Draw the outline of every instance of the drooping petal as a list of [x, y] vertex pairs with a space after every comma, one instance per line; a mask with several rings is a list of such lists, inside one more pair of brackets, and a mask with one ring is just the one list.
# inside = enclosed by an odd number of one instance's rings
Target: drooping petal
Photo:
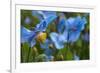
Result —
[[64, 37], [57, 34], [58, 33], [53, 32], [51, 34], [50, 32], [50, 37], [54, 44], [57, 49], [62, 49], [64, 46]]
[[36, 43], [35, 39], [36, 33], [33, 31], [31, 31], [22, 26], [21, 29], [21, 43], [27, 42], [28, 44], [29, 42], [30, 47], [33, 47]]
[[29, 38], [32, 37], [33, 33], [33, 32], [29, 30], [24, 27], [21, 27], [21, 41], [22, 43], [27, 42], [28, 42]]

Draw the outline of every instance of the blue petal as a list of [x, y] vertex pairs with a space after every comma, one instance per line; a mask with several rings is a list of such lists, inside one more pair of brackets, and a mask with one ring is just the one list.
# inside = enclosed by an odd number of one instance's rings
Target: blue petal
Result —
[[74, 23], [75, 23], [75, 27], [76, 26], [79, 31], [80, 29], [80, 31], [84, 29], [85, 25], [87, 22], [86, 23], [86, 18], [85, 17], [81, 18], [80, 16], [77, 16]]
[[60, 18], [59, 24], [57, 26], [58, 33], [62, 33], [65, 25], [65, 19], [63, 17], [61, 20]]
[[80, 36], [80, 31], [77, 31], [73, 32], [69, 32], [68, 35], [69, 39], [68, 37], [68, 42], [73, 42], [77, 41]]
[[86, 18], [85, 17], [81, 18], [82, 17], [78, 16], [75, 18], [71, 18], [67, 19], [66, 23], [66, 27], [68, 30], [74, 28], [81, 31], [82, 30], [84, 29], [85, 25], [87, 22], [86, 23]]
[[71, 18], [73, 17], [70, 18], [66, 20], [65, 28], [68, 30], [72, 29], [75, 24], [74, 25], [75, 19], [76, 18]]
[[36, 33], [33, 31], [31, 31], [25, 28], [26, 27], [21, 27], [21, 43], [22, 43], [26, 42], [30, 44], [30, 47], [33, 47], [36, 43], [35, 39]]
[[55, 19], [56, 19], [57, 16], [51, 16], [53, 15], [49, 16], [47, 16], [49, 17], [43, 20], [38, 24], [36, 26], [35, 30], [38, 31], [46, 31], [46, 29], [50, 23], [51, 22]]
[[54, 44], [57, 49], [62, 49], [64, 46], [64, 41], [62, 40], [66, 39], [62, 36], [61, 36], [54, 32], [52, 32], [51, 34], [50, 32], [50, 37]]
[[21, 41], [22, 43], [27, 42], [28, 42], [29, 38], [32, 37], [33, 33], [33, 32], [29, 30], [24, 27], [21, 27]]

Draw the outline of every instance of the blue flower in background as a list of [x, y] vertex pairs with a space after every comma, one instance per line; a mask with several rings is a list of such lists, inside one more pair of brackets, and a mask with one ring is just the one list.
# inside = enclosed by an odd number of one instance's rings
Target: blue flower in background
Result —
[[74, 18], [71, 18], [67, 19], [66, 23], [65, 27], [66, 25], [66, 30], [64, 30], [68, 32], [68, 37], [67, 35], [68, 39], [67, 37], [68, 41], [69, 42], [73, 42], [77, 41], [79, 37], [81, 32], [85, 27], [85, 25], [87, 22], [85, 17], [81, 18], [82, 17], [78, 16]]
[[70, 42], [74, 42], [77, 41], [78, 37], [79, 38], [81, 31], [84, 29], [86, 22], [87, 24], [86, 19], [85, 17], [81, 18], [80, 16], [76, 16], [78, 17], [66, 19], [64, 18], [61, 19], [58, 25], [58, 29], [57, 27], [59, 33], [54, 32], [50, 33], [50, 37], [52, 41], [53, 41], [56, 48], [59, 49], [63, 48], [64, 47], [64, 43]]
[[46, 16], [48, 17], [42, 20], [41, 21], [39, 24], [37, 24], [34, 30], [29, 30], [22, 26], [21, 29], [21, 41], [22, 43], [26, 42], [30, 42], [29, 43], [32, 48], [36, 43], [36, 37], [37, 37], [39, 32], [43, 33], [41, 32], [46, 31], [46, 29], [51, 22], [56, 19], [57, 16], [55, 15], [49, 14]]
[[31, 23], [31, 19], [28, 17], [26, 17], [25, 20], [25, 24], [30, 24]]
[[89, 37], [89, 33], [86, 32], [86, 33], [82, 35], [82, 39], [87, 42], [89, 42], [90, 38]]

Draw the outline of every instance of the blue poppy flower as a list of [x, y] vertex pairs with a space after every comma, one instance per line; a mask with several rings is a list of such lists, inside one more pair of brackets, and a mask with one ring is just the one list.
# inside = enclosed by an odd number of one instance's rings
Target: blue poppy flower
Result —
[[[64, 43], [71, 42], [75, 42], [79, 37], [81, 32], [84, 28], [86, 23], [86, 21], [85, 17], [81, 18], [82, 17], [78, 16], [74, 18], [70, 18], [66, 20], [62, 18], [63, 19], [59, 21], [61, 21], [58, 26], [60, 28], [57, 28], [59, 33], [54, 32], [50, 33], [50, 37], [52, 41], [53, 41], [56, 48], [59, 49], [63, 48], [64, 47]], [[63, 28], [64, 26], [63, 31], [62, 33], [62, 29], [59, 29], [63, 26]]]
[[46, 30], [46, 29], [50, 23], [51, 22], [55, 19], [56, 19], [57, 16], [55, 15], [48, 15], [46, 19], [40, 20], [42, 21], [38, 24], [36, 26], [34, 30], [29, 30], [22, 26], [21, 31], [21, 40], [22, 44], [24, 42], [29, 42], [30, 46], [32, 47], [36, 44], [36, 40], [35, 40], [39, 32], [47, 31]]
[[77, 40], [79, 37], [81, 32], [85, 27], [85, 25], [87, 22], [85, 17], [81, 18], [82, 17], [78, 16], [74, 18], [71, 18], [67, 19], [66, 23], [65, 27], [66, 25], [66, 30], [64, 30], [68, 32], [68, 37], [67, 35], [68, 39], [67, 37], [68, 41], [69, 42], [73, 42], [77, 41]]

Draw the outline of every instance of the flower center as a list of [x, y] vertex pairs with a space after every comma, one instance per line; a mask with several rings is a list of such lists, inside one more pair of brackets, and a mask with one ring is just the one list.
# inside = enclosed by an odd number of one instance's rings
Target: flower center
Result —
[[39, 42], [44, 43], [47, 37], [47, 34], [45, 32], [41, 32], [37, 34], [36, 40]]

